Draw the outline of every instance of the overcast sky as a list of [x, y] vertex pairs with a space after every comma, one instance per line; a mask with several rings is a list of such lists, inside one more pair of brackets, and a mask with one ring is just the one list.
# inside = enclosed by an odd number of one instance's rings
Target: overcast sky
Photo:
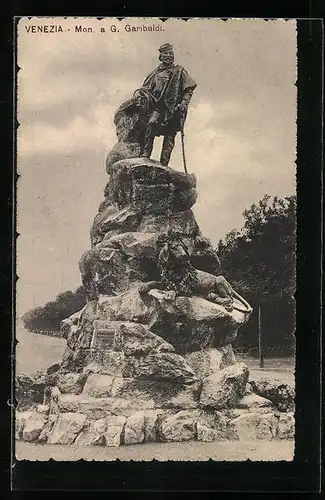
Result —
[[[116, 142], [113, 114], [117, 107], [129, 97], [158, 63], [158, 47], [165, 42], [174, 43], [175, 62], [184, 66], [197, 83], [187, 120], [185, 134], [188, 170], [197, 176], [198, 198], [193, 210], [202, 231], [215, 245], [230, 229], [242, 227], [243, 221], [242, 212], [265, 194], [283, 196], [295, 193], [296, 125], [296, 21], [230, 20], [169, 20], [162, 24], [160, 20], [142, 19], [134, 20], [58, 19], [35, 18], [20, 20], [18, 35], [18, 63], [21, 69], [18, 75], [18, 170], [21, 176], [18, 185], [18, 252], [17, 273], [20, 278], [18, 284], [18, 315], [35, 306], [42, 305], [62, 291], [73, 290], [81, 284], [78, 268], [78, 261], [82, 253], [89, 248], [89, 230], [103, 196], [103, 190], [108, 179], [104, 166], [105, 156]], [[27, 33], [26, 25], [60, 24], [65, 32], [41, 34]], [[164, 32], [125, 32], [125, 24], [140, 26], [163, 25]], [[182, 171], [180, 139], [178, 138], [170, 166]], [[94, 28], [92, 33], [74, 33], [74, 25]], [[158, 159], [162, 140], [157, 139], [153, 157]], [[112, 33], [108, 28], [115, 23], [120, 32]], [[107, 30], [100, 34], [101, 26]]]

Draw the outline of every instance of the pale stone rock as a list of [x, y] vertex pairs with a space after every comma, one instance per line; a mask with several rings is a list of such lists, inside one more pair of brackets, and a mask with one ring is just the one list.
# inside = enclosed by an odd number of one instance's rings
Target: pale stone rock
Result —
[[191, 384], [187, 384], [180, 388], [179, 392], [174, 396], [170, 397], [170, 399], [160, 403], [165, 403], [160, 405], [166, 408], [185, 409], [193, 409], [198, 408], [199, 403], [199, 399], [201, 388], [201, 382], [195, 382]]
[[[272, 409], [272, 407], [266, 406], [264, 407], [258, 407], [242, 408], [238, 408], [228, 409], [227, 413], [230, 419], [233, 419], [237, 417], [251, 413], [268, 414]], [[273, 410], [277, 415], [277, 410]]]
[[68, 394], [79, 394], [82, 392], [84, 384], [86, 380], [86, 376], [84, 374], [76, 373], [66, 373], [60, 375], [57, 384], [57, 386], [61, 393]]
[[291, 413], [281, 413], [279, 419], [278, 437], [281, 439], [293, 439], [295, 435], [295, 419], [293, 414]]
[[249, 395], [254, 393], [253, 392], [251, 384], [248, 382], [246, 385], [245, 391], [245, 395]]
[[113, 381], [113, 377], [109, 375], [94, 374], [90, 374], [87, 379], [86, 383], [83, 389], [83, 394], [97, 398], [110, 397]]
[[143, 443], [145, 435], [144, 436], [145, 420], [145, 413], [142, 411], [137, 412], [129, 417], [124, 428], [124, 444], [128, 445], [133, 444], [139, 444]]
[[109, 375], [114, 376], [122, 376], [122, 373], [124, 365], [124, 360], [125, 356], [123, 352], [117, 352], [108, 350], [103, 352], [102, 363], [102, 368], [101, 373]]
[[105, 445], [106, 441], [105, 432], [106, 434], [107, 423], [105, 418], [101, 418], [103, 419], [93, 420], [89, 421], [86, 427], [78, 436], [75, 442], [77, 444], [86, 446], [99, 445]]
[[209, 376], [220, 371], [221, 368], [222, 354], [218, 349], [212, 348], [204, 349], [197, 351], [192, 352], [184, 355], [184, 358], [189, 365], [193, 370], [196, 375], [201, 378], [204, 378]]
[[60, 413], [70, 412], [73, 413], [81, 413], [94, 420], [104, 418], [108, 415], [120, 415], [129, 416], [137, 410], [142, 410], [146, 408], [151, 409], [154, 407], [154, 403], [140, 400], [131, 400], [120, 398], [94, 398], [83, 395], [61, 395], [58, 402], [58, 406]]
[[41, 433], [46, 423], [46, 419], [42, 418], [40, 414], [40, 416], [38, 420], [27, 420], [24, 426], [22, 434], [22, 439], [25, 441], [32, 442], [37, 440]]
[[236, 406], [237, 408], [242, 409], [268, 408], [273, 407], [273, 405], [271, 401], [256, 394], [248, 394], [239, 400]]
[[115, 447], [120, 446], [122, 438], [121, 436], [126, 420], [126, 418], [122, 416], [110, 416], [106, 418], [106, 429], [105, 434], [106, 442], [106, 446]]
[[157, 439], [157, 423], [158, 411], [156, 410], [148, 410], [150, 411], [145, 411], [144, 418], [144, 442], [155, 442]]
[[143, 325], [132, 322], [121, 322], [119, 329], [119, 332], [122, 338], [121, 342], [122, 346], [121, 348], [126, 356], [135, 356], [166, 352], [174, 352], [175, 350], [173, 346], [157, 335], [151, 332]]
[[281, 411], [290, 411], [294, 410], [295, 404], [295, 391], [293, 387], [287, 384], [282, 384], [279, 380], [275, 378], [269, 379], [265, 377], [258, 380], [251, 380], [250, 383], [254, 392], [259, 395], [268, 399]]
[[43, 443], [47, 441], [54, 425], [57, 421], [59, 416], [58, 414], [50, 414], [48, 419], [43, 429], [38, 438], [38, 441]]
[[265, 440], [270, 440], [276, 436], [278, 423], [278, 418], [271, 413], [266, 414], [254, 413], [247, 413], [232, 420], [229, 425], [231, 430], [236, 438], [242, 440], [258, 439]]
[[140, 399], [144, 404], [144, 408], [169, 408], [190, 409], [197, 408], [201, 386], [199, 381], [192, 384], [184, 384], [176, 381], [152, 380], [145, 378], [122, 378], [116, 377], [113, 382], [111, 397], [116, 398], [124, 398], [137, 407]]
[[200, 400], [200, 406], [209, 408], [220, 409], [231, 407], [235, 407], [238, 401], [243, 397], [248, 379], [249, 373], [248, 369], [245, 363], [237, 363], [226, 368], [215, 374], [208, 377], [203, 380], [203, 385]]
[[194, 372], [186, 362], [183, 357], [177, 354], [164, 352], [164, 353], [153, 354], [145, 356], [129, 356], [126, 360], [123, 372], [124, 377], [148, 378], [151, 380], [162, 380], [175, 381], [183, 383], [190, 383], [196, 380]]
[[[17, 418], [17, 414], [15, 420], [15, 438], [16, 440], [20, 440], [22, 436], [24, 425], [24, 421], [21, 419]], [[17, 411], [16, 413], [18, 413]]]
[[206, 426], [199, 423], [197, 423], [197, 440], [206, 442], [219, 441], [220, 441], [220, 433], [216, 430]]
[[77, 436], [86, 424], [87, 416], [80, 413], [63, 413], [59, 415], [58, 419], [53, 428], [48, 439], [48, 444], [72, 444], [75, 440]]
[[196, 413], [191, 412], [184, 410], [186, 411], [181, 411], [175, 414], [162, 419], [160, 430], [160, 436], [162, 440], [166, 442], [170, 442], [187, 441], [195, 438], [195, 423]]
[[43, 405], [38, 405], [36, 408], [36, 410], [37, 412], [45, 415], [49, 413], [50, 409], [49, 405], [45, 404], [41, 404]]

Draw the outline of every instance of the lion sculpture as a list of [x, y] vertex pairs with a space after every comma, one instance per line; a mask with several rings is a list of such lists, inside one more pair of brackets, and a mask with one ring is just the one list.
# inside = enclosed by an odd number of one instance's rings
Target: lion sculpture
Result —
[[231, 311], [235, 308], [241, 311], [248, 312], [252, 311], [251, 306], [235, 291], [227, 280], [221, 275], [217, 276], [195, 268], [191, 263], [191, 257], [187, 248], [179, 234], [175, 233], [167, 236], [158, 256], [158, 266], [160, 273], [161, 281], [153, 281], [142, 284], [138, 292], [142, 295], [147, 293], [152, 289], [156, 288], [161, 290], [163, 289], [169, 292], [167, 296], [170, 300], [175, 300], [176, 295], [189, 296], [199, 296], [205, 299], [223, 306], [226, 310]]

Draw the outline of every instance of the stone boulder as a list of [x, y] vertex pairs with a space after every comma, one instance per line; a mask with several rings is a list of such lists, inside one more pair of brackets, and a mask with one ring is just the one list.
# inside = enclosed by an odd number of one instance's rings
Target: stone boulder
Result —
[[123, 373], [123, 377], [128, 378], [134, 378], [149, 379], [153, 381], [167, 381], [179, 383], [189, 384], [197, 380], [193, 371], [186, 362], [182, 356], [174, 353], [164, 353], [152, 354], [145, 356], [130, 356], [126, 358]]
[[35, 410], [23, 411], [15, 411], [15, 438], [19, 440], [20, 439], [27, 441], [33, 441], [37, 440], [43, 429], [47, 421], [47, 416]]
[[105, 434], [106, 446], [115, 447], [119, 447], [122, 442], [123, 437], [122, 436], [123, 430], [126, 420], [126, 418], [122, 416], [110, 416], [106, 418], [106, 429]]
[[47, 376], [46, 372], [35, 372], [37, 373], [27, 375], [23, 374], [17, 375], [15, 381], [15, 397], [18, 404], [17, 408], [22, 411], [37, 405], [43, 403], [45, 390], [48, 385], [52, 385], [54, 383], [53, 377]]
[[201, 385], [199, 381], [187, 384], [181, 383], [174, 380], [158, 380], [126, 378], [116, 377], [114, 380], [111, 393], [111, 398], [120, 398], [129, 401], [131, 405], [138, 406], [138, 401], [142, 401], [146, 408], [177, 408], [190, 409], [197, 408], [200, 394]]
[[228, 430], [228, 423], [230, 419], [220, 411], [211, 411], [201, 410], [197, 417], [197, 440], [202, 441], [208, 442], [215, 441], [223, 441], [228, 440], [229, 435]]
[[236, 418], [230, 421], [229, 426], [229, 433], [232, 434], [233, 439], [237, 439], [247, 441], [258, 439], [265, 440], [271, 440], [277, 436], [278, 428], [278, 418], [272, 413], [263, 414], [257, 413], [247, 413]]
[[231, 344], [217, 349], [216, 348], [200, 349], [202, 350], [192, 352], [184, 355], [184, 358], [188, 364], [193, 370], [197, 377], [201, 379], [205, 378], [215, 373], [228, 366], [236, 363], [236, 361]]
[[54, 413], [50, 414], [47, 421], [38, 438], [38, 442], [43, 443], [47, 442], [54, 426], [58, 419], [58, 414]]
[[80, 394], [82, 391], [86, 381], [87, 375], [80, 373], [73, 373], [61, 373], [58, 377], [57, 386], [61, 393], [68, 394], [68, 393], [73, 394]]
[[217, 441], [221, 441], [223, 440], [223, 436], [222, 435], [221, 436], [219, 431], [201, 424], [197, 422], [197, 440], [199, 441], [208, 442]]
[[88, 375], [87, 381], [83, 389], [83, 394], [93, 397], [97, 398], [101, 398], [110, 397], [112, 390], [113, 380], [114, 380], [112, 376], [93, 373]]
[[224, 346], [230, 343], [236, 337], [238, 329], [248, 320], [247, 314], [234, 310], [229, 312], [222, 306], [196, 296], [192, 297], [177, 297], [174, 303], [158, 299], [150, 292], [146, 295], [140, 295], [137, 288], [133, 288], [124, 293], [117, 296], [103, 296], [99, 298], [96, 316], [104, 320], [137, 322], [148, 326], [151, 332], [162, 338], [172, 345], [177, 353], [182, 354], [199, 350], [203, 348], [208, 348]]
[[225, 368], [203, 380], [202, 390], [200, 398], [200, 407], [205, 408], [221, 409], [226, 408], [232, 408], [236, 406], [239, 400], [243, 398], [248, 380], [249, 375], [249, 371], [245, 363], [238, 363]]
[[48, 444], [72, 444], [75, 440], [78, 435], [84, 427], [86, 423], [87, 419], [86, 415], [81, 413], [61, 413], [58, 418], [51, 431], [48, 440]]
[[132, 232], [137, 231], [143, 217], [141, 207], [132, 206], [130, 205], [119, 208], [117, 204], [109, 201], [103, 205], [94, 220], [90, 233], [92, 247], [102, 242], [104, 238], [125, 232]]
[[255, 394], [250, 394], [246, 395], [245, 393], [244, 397], [237, 402], [236, 407], [239, 409], [247, 409], [253, 411], [258, 408], [258, 409], [263, 408], [274, 408], [274, 407], [273, 403], [269, 400]]
[[175, 442], [186, 441], [191, 440], [195, 438], [196, 428], [196, 417], [197, 413], [189, 411], [181, 411], [177, 413], [169, 416], [163, 417], [160, 425], [159, 432], [159, 437], [161, 441], [168, 442]]
[[293, 414], [294, 413], [281, 413], [279, 417], [279, 421], [278, 436], [281, 439], [294, 439], [295, 435], [295, 418]]
[[150, 409], [154, 409], [154, 402], [152, 401], [137, 399], [132, 400], [123, 398], [115, 397], [96, 398], [81, 394], [81, 395], [62, 395], [58, 399], [57, 404], [58, 412], [59, 414], [72, 413], [77, 413], [82, 414], [93, 420], [104, 418], [108, 415], [119, 416], [129, 416], [137, 410]]
[[31, 442], [36, 441], [39, 437], [46, 423], [46, 419], [45, 419], [40, 416], [40, 418], [38, 419], [33, 420], [33, 419], [27, 421], [24, 426], [22, 433], [22, 439], [25, 441]]
[[124, 444], [128, 445], [133, 444], [140, 444], [144, 442], [145, 436], [145, 413], [142, 411], [135, 413], [128, 418], [124, 428]]
[[105, 418], [100, 419], [88, 421], [85, 426], [81, 433], [77, 436], [75, 443], [79, 445], [86, 446], [102, 446], [106, 444], [106, 435], [107, 423]]
[[113, 164], [110, 168], [110, 179], [107, 191], [111, 200], [115, 202], [121, 208], [131, 203], [135, 203], [143, 207], [144, 213], [157, 214], [166, 213], [166, 211], [177, 212], [189, 209], [196, 202], [196, 176], [183, 173], [163, 166], [158, 162], [144, 158], [134, 158], [127, 160], [122, 160]]
[[158, 416], [158, 411], [156, 410], [146, 410], [144, 414], [144, 442], [155, 442], [157, 439]]
[[295, 392], [294, 388], [287, 384], [282, 384], [279, 380], [275, 379], [262, 378], [258, 380], [249, 380], [253, 391], [260, 396], [268, 399], [281, 411], [293, 411], [295, 407]]

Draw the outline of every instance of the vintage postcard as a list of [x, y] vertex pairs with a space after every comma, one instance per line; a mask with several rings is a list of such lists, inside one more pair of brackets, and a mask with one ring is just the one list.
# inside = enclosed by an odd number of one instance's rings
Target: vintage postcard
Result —
[[15, 395], [15, 455], [18, 460], [42, 461], [111, 460], [240, 461], [293, 461], [295, 444], [295, 294], [296, 194], [297, 41], [296, 20], [230, 19], [86, 18], [28, 17], [17, 19], [17, 174], [17, 277]]

